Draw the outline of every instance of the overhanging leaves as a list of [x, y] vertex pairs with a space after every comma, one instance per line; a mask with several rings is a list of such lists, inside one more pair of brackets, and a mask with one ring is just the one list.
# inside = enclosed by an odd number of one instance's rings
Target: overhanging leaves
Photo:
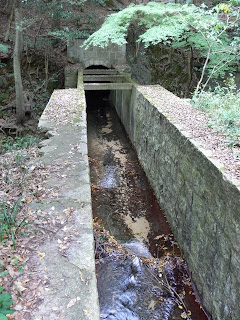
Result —
[[146, 5], [132, 5], [125, 9], [108, 17], [100, 29], [91, 35], [84, 43], [84, 47], [95, 46], [104, 47], [108, 46], [110, 42], [120, 45], [125, 44], [130, 23], [134, 22], [142, 28], [142, 32], [136, 42], [143, 42], [146, 47], [160, 43], [186, 49], [193, 48], [198, 50], [200, 55], [207, 58], [207, 70], [211, 77], [224, 76], [226, 70], [232, 71], [233, 66], [236, 66], [239, 53], [240, 38], [236, 37], [230, 37], [227, 31], [233, 29], [237, 26], [238, 20], [238, 13], [232, 10], [232, 16], [231, 20], [227, 15], [231, 10], [231, 6], [223, 6], [218, 6], [208, 11], [205, 6], [197, 7], [195, 5], [167, 4], [150, 2]]

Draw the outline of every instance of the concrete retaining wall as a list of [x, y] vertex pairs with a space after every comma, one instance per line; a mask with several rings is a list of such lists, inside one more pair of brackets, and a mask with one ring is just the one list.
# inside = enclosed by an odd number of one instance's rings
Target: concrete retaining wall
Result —
[[82, 64], [83, 67], [86, 68], [92, 65], [101, 65], [109, 68], [126, 63], [126, 46], [124, 45], [119, 46], [115, 44], [111, 44], [105, 48], [95, 47], [91, 47], [86, 50], [83, 48], [81, 48], [84, 40], [78, 39], [73, 41], [68, 45], [67, 52], [68, 57], [69, 57]]
[[151, 183], [162, 208], [165, 212], [174, 234], [182, 249], [204, 305], [215, 320], [235, 320], [240, 319], [240, 189], [240, 184], [235, 184], [226, 178], [221, 171], [207, 155], [207, 151], [202, 148], [193, 140], [188, 137], [187, 133], [179, 130], [176, 119], [171, 119], [157, 106], [145, 94], [142, 86], [138, 86], [133, 92], [132, 97], [129, 91], [116, 91], [111, 93], [113, 102], [130, 138], [136, 149], [140, 161]]
[[[48, 289], [45, 294], [39, 301], [39, 307], [33, 319], [45, 319], [54, 320], [58, 319], [73, 320], [99, 320], [100, 316], [95, 269], [95, 265], [92, 211], [87, 142], [86, 102], [83, 87], [79, 84], [78, 89], [55, 90], [50, 99], [39, 122], [39, 128], [43, 131], [48, 133], [49, 138], [41, 143], [41, 164], [50, 165], [56, 168], [46, 180], [44, 185], [47, 189], [56, 191], [34, 205], [38, 209], [44, 208], [45, 212], [51, 212], [52, 218], [57, 220], [60, 215], [62, 221], [57, 233], [52, 234], [51, 238], [40, 244], [39, 251], [44, 253], [44, 259], [38, 259], [39, 270], [44, 271], [46, 275]], [[68, 244], [64, 245], [67, 238]]]

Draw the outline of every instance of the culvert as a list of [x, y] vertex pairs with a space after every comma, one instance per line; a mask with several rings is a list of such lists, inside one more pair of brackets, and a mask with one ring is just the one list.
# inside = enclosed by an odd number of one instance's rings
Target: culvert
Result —
[[[134, 148], [118, 116], [114, 106], [110, 98], [118, 95], [117, 91], [99, 90], [94, 91], [91, 87], [91, 91], [85, 91], [87, 104], [88, 136], [88, 146], [92, 192], [92, 203], [95, 222], [96, 262], [101, 319], [114, 320], [163, 319], [161, 320], [187, 319], [202, 320], [208, 318], [196, 300], [197, 298], [191, 285], [187, 267], [183, 260], [181, 252], [175, 240], [163, 211], [159, 206], [157, 199], [139, 162]], [[112, 236], [116, 245], [115, 251], [112, 245]], [[132, 98], [128, 98], [129, 104]]]
[[[157, 199], [163, 209], [183, 251], [193, 278], [197, 286], [204, 305], [215, 320], [239, 319], [239, 219], [240, 196], [239, 181], [232, 179], [227, 170], [223, 172], [223, 165], [215, 161], [214, 155], [203, 142], [204, 137], [199, 137], [186, 130], [184, 119], [191, 122], [189, 115], [194, 114], [201, 117], [200, 112], [194, 111], [190, 105], [160, 86], [142, 86], [132, 83], [132, 89], [113, 89], [115, 84], [107, 84], [111, 99], [137, 153], [140, 162], [154, 190]], [[53, 94], [41, 118], [39, 127], [54, 134], [43, 151], [48, 154], [48, 161], [61, 164], [63, 158], [69, 164], [69, 159], [76, 156], [80, 159], [70, 169], [67, 176], [60, 176], [57, 182], [61, 185], [63, 199], [69, 201], [69, 197], [75, 197], [74, 206], [79, 207], [74, 214], [81, 239], [74, 243], [74, 248], [78, 247], [77, 256], [71, 254], [68, 258], [68, 266], [72, 268], [72, 260], [78, 257], [78, 265], [87, 276], [87, 287], [78, 275], [74, 276], [77, 288], [72, 294], [73, 299], [79, 291], [83, 299], [70, 310], [66, 308], [66, 319], [73, 320], [69, 311], [84, 315], [87, 309], [92, 319], [99, 319], [93, 256], [94, 250], [93, 244], [90, 187], [88, 172], [86, 121], [84, 85], [81, 81], [83, 73], [78, 66], [74, 66], [73, 78], [70, 68], [67, 73], [66, 84], [71, 79], [72, 87], [76, 87], [78, 72], [79, 84], [78, 89], [57, 90]], [[74, 177], [77, 186], [68, 186], [68, 174]], [[100, 224], [98, 229], [104, 238], [111, 240]], [[137, 277], [138, 265], [134, 259], [131, 268]], [[125, 288], [135, 287], [134, 278], [128, 278], [131, 280]], [[129, 299], [122, 299], [124, 305], [129, 305]], [[91, 268], [85, 262], [87, 258], [91, 263]], [[60, 148], [56, 149], [56, 140], [58, 140]], [[92, 189], [98, 190], [98, 186], [93, 184]], [[62, 143], [67, 149], [62, 153]], [[154, 301], [148, 305], [152, 310]], [[114, 170], [109, 170], [114, 177]], [[108, 312], [107, 316], [115, 316]], [[84, 148], [81, 153], [79, 147]], [[102, 248], [105, 244], [100, 242]]]

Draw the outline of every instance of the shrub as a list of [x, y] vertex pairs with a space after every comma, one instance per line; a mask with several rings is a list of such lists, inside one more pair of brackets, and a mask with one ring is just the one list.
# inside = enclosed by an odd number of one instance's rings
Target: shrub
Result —
[[215, 127], [223, 132], [227, 137], [229, 146], [233, 146], [240, 145], [240, 90], [236, 90], [235, 79], [232, 77], [225, 81], [225, 86], [221, 86], [219, 85], [212, 90], [204, 91], [198, 94], [195, 94], [192, 99], [192, 104], [196, 107], [206, 112], [211, 116], [212, 120], [207, 124], [210, 126]]
[[29, 148], [39, 143], [41, 139], [39, 137], [28, 135], [21, 137], [14, 137], [14, 138], [10, 136], [6, 137], [4, 136], [2, 139], [2, 152], [8, 152], [16, 150], [25, 149]]

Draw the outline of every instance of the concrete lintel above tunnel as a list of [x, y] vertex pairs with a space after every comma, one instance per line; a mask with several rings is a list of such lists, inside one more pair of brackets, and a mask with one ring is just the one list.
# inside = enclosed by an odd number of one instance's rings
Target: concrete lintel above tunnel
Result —
[[108, 68], [112, 67], [119, 64], [126, 64], [126, 44], [119, 46], [115, 44], [110, 44], [107, 48], [94, 47], [90, 47], [87, 49], [81, 47], [85, 39], [75, 39], [68, 44], [67, 51], [67, 56], [77, 62], [81, 63], [84, 68], [86, 68], [92, 65], [102, 65]]

